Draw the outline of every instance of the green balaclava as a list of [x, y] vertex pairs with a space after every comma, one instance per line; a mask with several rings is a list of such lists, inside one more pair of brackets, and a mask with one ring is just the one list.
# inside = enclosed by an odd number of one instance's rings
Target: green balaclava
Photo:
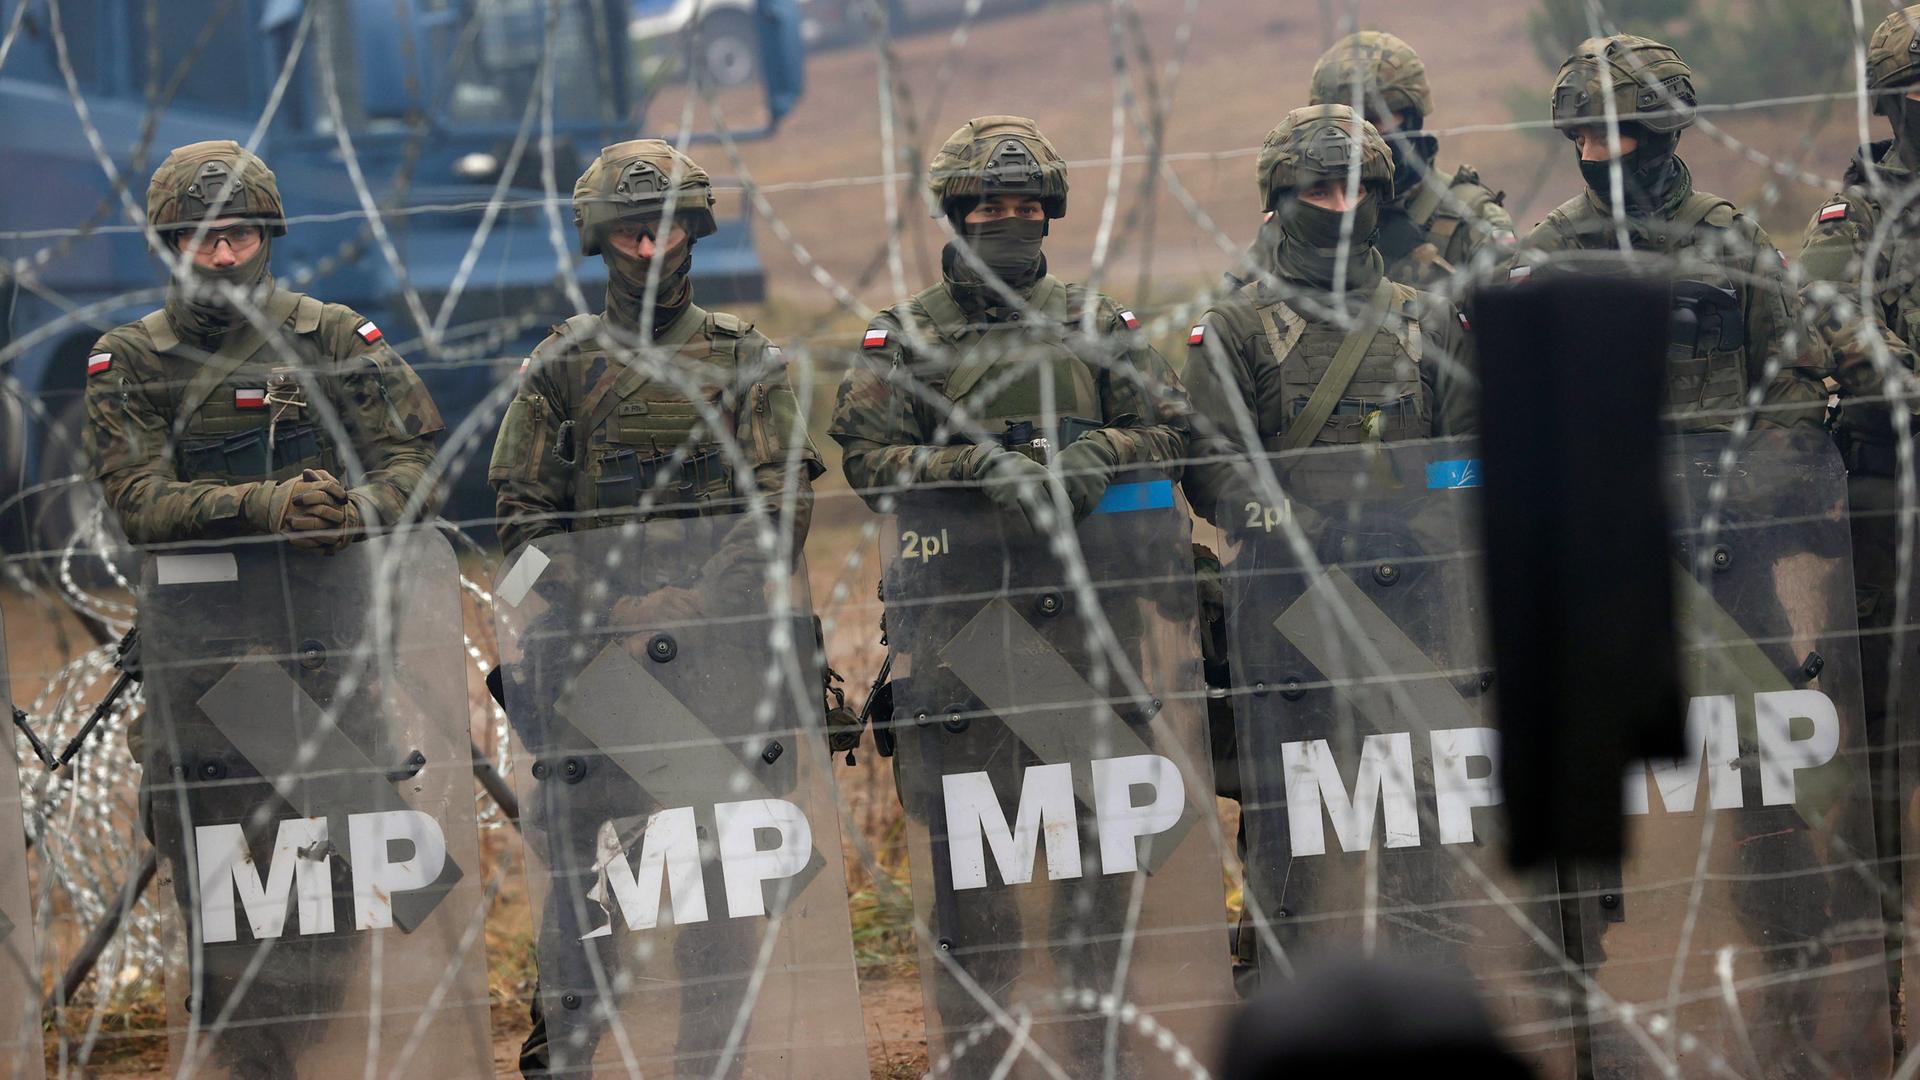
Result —
[[1382, 274], [1382, 259], [1375, 247], [1375, 236], [1379, 221], [1380, 199], [1372, 193], [1346, 212], [1317, 207], [1296, 197], [1281, 198], [1269, 225], [1277, 232], [1277, 264], [1282, 276], [1299, 283], [1322, 289], [1333, 287], [1341, 254], [1340, 245], [1343, 229], [1348, 233], [1345, 280], [1347, 288], [1372, 287]]
[[1048, 221], [1008, 217], [981, 223], [965, 223], [962, 215], [956, 215], [954, 223], [961, 240], [949, 244], [943, 254], [943, 271], [948, 281], [960, 290], [973, 291], [984, 288], [984, 281], [959, 250], [959, 243], [964, 242], [980, 262], [1011, 289], [1023, 292], [1045, 275], [1046, 267], [1042, 244], [1048, 230]]
[[[603, 248], [601, 254], [609, 272], [607, 291], [607, 312], [616, 325], [634, 331], [640, 324], [648, 276], [653, 259], [624, 256], [609, 242]], [[662, 265], [656, 289], [651, 325], [655, 334], [663, 330], [691, 303], [691, 286], [689, 278], [694, 240], [690, 235], [665, 256], [672, 261]]]
[[216, 338], [247, 321], [246, 308], [235, 302], [231, 290], [239, 290], [244, 296], [244, 304], [258, 305], [272, 292], [273, 281], [270, 271], [272, 237], [263, 235], [261, 244], [252, 256], [229, 267], [213, 269], [198, 265], [183, 253], [170, 281], [164, 307], [173, 324], [186, 335], [203, 340]]

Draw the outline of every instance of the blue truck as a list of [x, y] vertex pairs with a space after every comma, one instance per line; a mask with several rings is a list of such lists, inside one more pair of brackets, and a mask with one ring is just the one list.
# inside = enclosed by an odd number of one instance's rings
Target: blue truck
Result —
[[[170, 147], [213, 137], [246, 140], [270, 109], [256, 148], [276, 171], [290, 219], [289, 235], [275, 242], [274, 273], [284, 285], [353, 307], [373, 320], [421, 372], [451, 427], [467, 416], [551, 325], [574, 311], [561, 282], [570, 274], [594, 306], [605, 282], [600, 260], [578, 261], [567, 201], [573, 180], [604, 144], [647, 135], [646, 106], [662, 50], [688, 50], [697, 82], [703, 44], [697, 2], [681, 35], [663, 35], [656, 12], [597, 0], [62, 0], [0, 0], [0, 28], [19, 18], [20, 32], [0, 63], [0, 426], [0, 542], [17, 553], [64, 546], [97, 503], [87, 485], [62, 481], [85, 470], [78, 441], [85, 356], [100, 332], [159, 306], [165, 274], [136, 223], [150, 172]], [[771, 135], [804, 89], [804, 58], [796, 0], [735, 0], [731, 12], [750, 16], [765, 99], [753, 129], [728, 133], [737, 140]], [[765, 283], [744, 208], [738, 200], [716, 234], [702, 241], [693, 276], [703, 301], [759, 300]], [[476, 520], [492, 512], [484, 477], [489, 430], [450, 478], [449, 516]]]

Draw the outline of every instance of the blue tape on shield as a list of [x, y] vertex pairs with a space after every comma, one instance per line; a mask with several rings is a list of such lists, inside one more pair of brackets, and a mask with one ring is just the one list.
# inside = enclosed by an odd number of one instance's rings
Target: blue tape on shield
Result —
[[1172, 480], [1162, 479], [1151, 481], [1117, 484], [1109, 487], [1092, 513], [1099, 514], [1169, 509], [1175, 504]]
[[1459, 459], [1429, 463], [1426, 467], [1426, 486], [1430, 490], [1471, 488], [1481, 486], [1481, 462], [1477, 459]]

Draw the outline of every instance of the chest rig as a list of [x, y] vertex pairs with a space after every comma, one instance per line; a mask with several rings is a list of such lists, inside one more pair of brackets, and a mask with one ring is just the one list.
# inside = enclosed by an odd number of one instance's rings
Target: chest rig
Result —
[[[1096, 336], [1090, 339], [1076, 330], [1084, 301], [1083, 291], [1048, 275], [1035, 286], [1027, 302], [1046, 322], [1013, 311], [992, 322], [968, 317], [943, 284], [931, 287], [894, 311], [899, 319], [936, 339], [948, 355], [938, 358], [947, 371], [938, 388], [952, 407], [950, 416], [934, 416], [920, 435], [928, 443], [992, 442], [1043, 462], [1085, 434], [1106, 426], [1096, 373], [1115, 358], [1112, 344]], [[1047, 409], [1050, 382], [1051, 408]]]
[[[1347, 328], [1300, 314], [1283, 299], [1263, 294], [1257, 283], [1246, 288], [1262, 324], [1262, 340], [1277, 366], [1283, 416], [1280, 428], [1265, 439], [1269, 451], [1288, 449], [1288, 431], [1303, 419], [1316, 393], [1331, 394], [1321, 387], [1330, 377], [1337, 383], [1345, 366], [1353, 370], [1326, 413], [1323, 425], [1307, 445], [1347, 445], [1365, 441], [1393, 441], [1426, 438], [1432, 434], [1432, 408], [1418, 373], [1423, 357], [1423, 336], [1411, 289], [1383, 279], [1367, 303], [1382, 310], [1361, 312], [1359, 327], [1373, 329], [1363, 339]], [[1343, 351], [1350, 354], [1341, 365]]]
[[141, 319], [158, 355], [193, 373], [175, 393], [171, 413], [177, 418], [174, 443], [176, 474], [182, 481], [215, 480], [227, 483], [288, 479], [309, 468], [341, 473], [336, 445], [310, 399], [322, 380], [326, 359], [317, 337], [323, 307], [317, 299], [278, 289], [264, 303], [262, 324], [279, 329], [278, 335], [263, 334], [248, 320], [230, 329], [212, 355], [184, 346], [161, 310]]
[[602, 526], [653, 516], [697, 516], [722, 510], [735, 489], [724, 449], [740, 407], [764, 403], [743, 403], [741, 395], [761, 396], [764, 389], [734, 386], [740, 343], [751, 327], [733, 315], [707, 312], [692, 305], [653, 342], [656, 364], [686, 361], [702, 375], [698, 401], [671, 380], [652, 378], [645, 364], [630, 364], [608, 351], [599, 315], [574, 315], [563, 330], [583, 378], [593, 381], [579, 388], [577, 419], [561, 423], [552, 453], [575, 470], [575, 509], [590, 512], [590, 525]]

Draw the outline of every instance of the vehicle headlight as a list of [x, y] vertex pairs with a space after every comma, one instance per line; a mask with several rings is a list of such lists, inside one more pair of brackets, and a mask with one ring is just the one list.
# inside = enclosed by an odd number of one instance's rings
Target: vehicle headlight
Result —
[[485, 152], [472, 152], [459, 157], [453, 164], [453, 172], [462, 179], [473, 180], [489, 179], [497, 175], [500, 167], [499, 159], [493, 154]]

